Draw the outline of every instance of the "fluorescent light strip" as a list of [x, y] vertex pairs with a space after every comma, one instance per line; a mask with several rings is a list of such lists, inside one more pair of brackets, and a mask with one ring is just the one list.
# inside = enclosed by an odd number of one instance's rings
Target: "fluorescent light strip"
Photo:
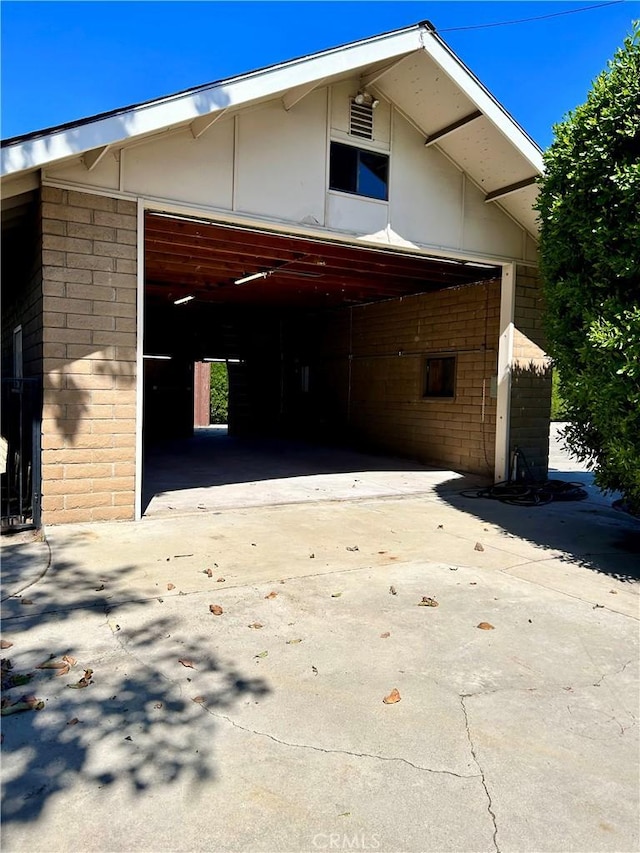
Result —
[[191, 295], [189, 295], [176, 300], [174, 300], [174, 305], [178, 305], [183, 304], [195, 299], [195, 296]]
[[235, 280], [234, 284], [239, 285], [255, 280], [263, 278], [267, 278], [270, 272], [258, 272]]
[[243, 363], [242, 359], [232, 358], [227, 359], [223, 358], [203, 358], [202, 361], [210, 363], [221, 363], [236, 364]]
[[148, 354], [144, 354], [143, 359], [166, 360], [171, 360], [173, 356], [169, 355]]

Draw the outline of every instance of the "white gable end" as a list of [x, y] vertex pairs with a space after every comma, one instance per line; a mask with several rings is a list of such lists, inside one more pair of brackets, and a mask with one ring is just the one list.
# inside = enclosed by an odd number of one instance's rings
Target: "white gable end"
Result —
[[[112, 189], [125, 196], [140, 197], [215, 213], [231, 214], [343, 235], [386, 242], [396, 245], [493, 257], [525, 258], [524, 229], [495, 205], [485, 203], [483, 191], [437, 147], [425, 147], [423, 136], [392, 103], [382, 99], [374, 112], [373, 139], [365, 140], [349, 135], [349, 103], [360, 87], [359, 77], [314, 90], [287, 110], [279, 98], [222, 118], [196, 139], [188, 128], [127, 145], [117, 155], [107, 154], [91, 172], [81, 160], [61, 168], [49, 168], [42, 173], [45, 182], [62, 183], [85, 189]], [[330, 142], [334, 141], [389, 155], [389, 196], [386, 202], [329, 189]]]

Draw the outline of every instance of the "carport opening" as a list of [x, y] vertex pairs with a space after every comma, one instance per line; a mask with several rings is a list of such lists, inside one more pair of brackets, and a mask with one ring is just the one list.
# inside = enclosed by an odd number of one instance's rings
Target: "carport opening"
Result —
[[[236, 483], [254, 483], [381, 466], [361, 452], [384, 452], [438, 462], [437, 451], [428, 452], [431, 439], [445, 447], [451, 428], [445, 407], [457, 404], [455, 398], [430, 399], [424, 392], [426, 357], [456, 357], [456, 381], [462, 390], [473, 381], [484, 389], [467, 406], [477, 403], [481, 448], [473, 451], [493, 463], [491, 380], [497, 367], [498, 267], [343, 244], [149, 213], [145, 220], [144, 400], [143, 513], [152, 514], [161, 496], [198, 490]], [[467, 333], [465, 319], [452, 316], [453, 307], [466, 305], [468, 293], [478, 328], [474, 341]], [[444, 311], [441, 322], [459, 322], [453, 340], [437, 337], [429, 311]], [[468, 470], [455, 452], [440, 459], [442, 467]], [[383, 468], [420, 469], [424, 466], [386, 459]], [[446, 292], [451, 295], [430, 307], [419, 296]], [[361, 458], [347, 458], [345, 447], [361, 453]], [[454, 418], [471, 416], [459, 406]]]

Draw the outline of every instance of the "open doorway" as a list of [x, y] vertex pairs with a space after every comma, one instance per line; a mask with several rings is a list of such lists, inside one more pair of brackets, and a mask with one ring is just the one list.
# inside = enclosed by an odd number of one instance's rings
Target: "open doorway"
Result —
[[[496, 373], [500, 290], [499, 270], [491, 265], [432, 258], [371, 247], [355, 246], [212, 223], [146, 214], [144, 351], [165, 360], [145, 369], [145, 398], [143, 510], [154, 497], [186, 490], [310, 475], [309, 463], [320, 475], [380, 467], [374, 460], [340, 458], [340, 448], [390, 453], [449, 469], [482, 472], [493, 464], [495, 437], [495, 401], [486, 391]], [[454, 385], [447, 395], [430, 396], [424, 392], [425, 359], [455, 360]], [[224, 421], [226, 404], [227, 441], [203, 442], [198, 434]], [[387, 459], [384, 466], [407, 471], [406, 464]], [[410, 461], [411, 471], [423, 467]]]

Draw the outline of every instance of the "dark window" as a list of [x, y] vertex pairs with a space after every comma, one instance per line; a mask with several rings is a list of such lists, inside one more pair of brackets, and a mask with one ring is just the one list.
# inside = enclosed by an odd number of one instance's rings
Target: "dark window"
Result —
[[388, 199], [388, 168], [389, 160], [388, 156], [359, 149], [337, 142], [331, 142], [330, 159], [330, 189], [338, 190], [368, 197], [384, 200]]
[[425, 381], [424, 390], [424, 397], [428, 397], [451, 398], [455, 396], [455, 357], [436, 357], [426, 359]]

